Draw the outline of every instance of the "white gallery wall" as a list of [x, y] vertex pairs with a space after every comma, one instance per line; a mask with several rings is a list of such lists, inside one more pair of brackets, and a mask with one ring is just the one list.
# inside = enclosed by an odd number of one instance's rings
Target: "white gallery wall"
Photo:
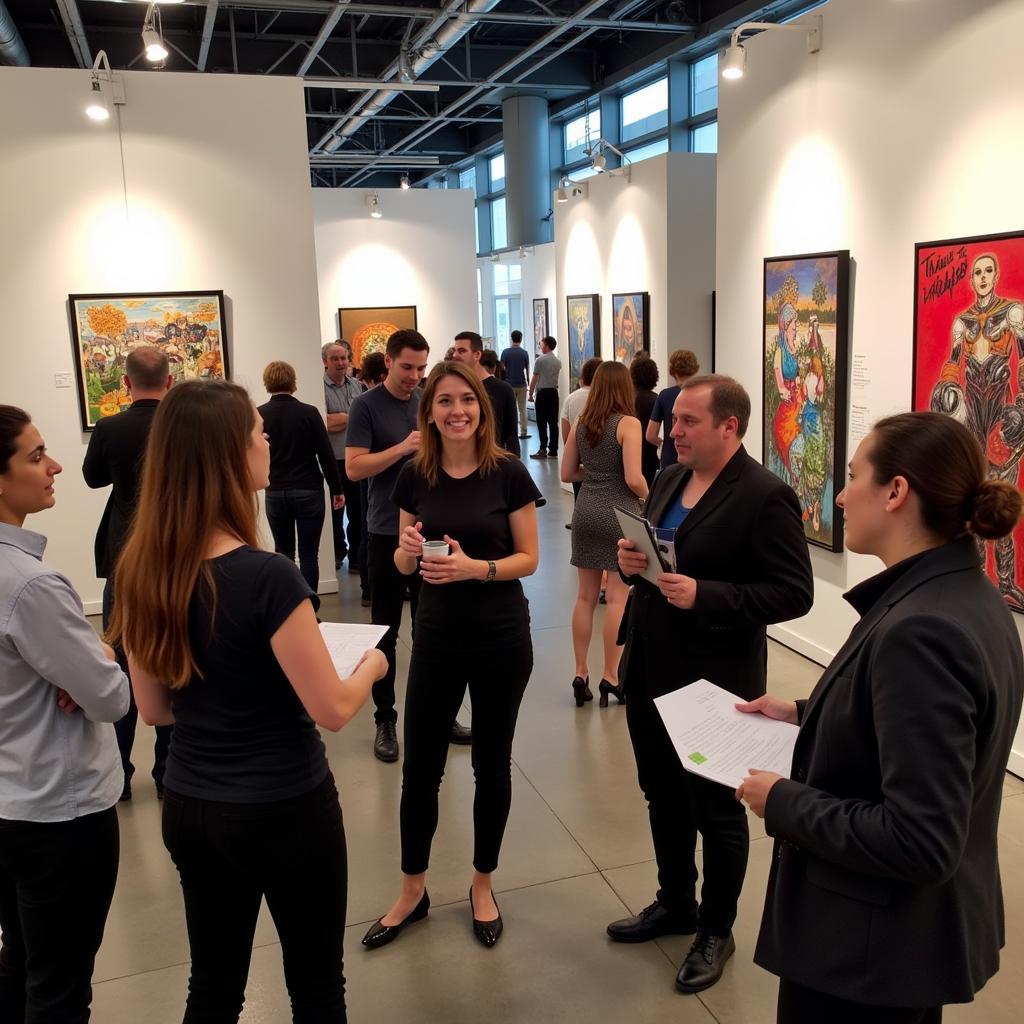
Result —
[[[302, 81], [280, 77], [126, 72], [127, 105], [106, 123], [89, 122], [83, 112], [91, 78], [87, 71], [0, 67], [0, 207], [5, 257], [0, 282], [0, 348], [5, 368], [0, 401], [25, 406], [37, 423], [51, 451], [65, 468], [57, 483], [57, 508], [30, 518], [26, 525], [50, 537], [46, 559], [69, 576], [91, 612], [99, 610], [102, 584], [94, 575], [93, 538], [109, 491], [89, 491], [81, 478], [81, 464], [89, 437], [81, 429], [76, 390], [55, 385], [55, 376], [74, 367], [67, 303], [69, 293], [224, 290], [231, 375], [262, 403], [261, 371], [269, 360], [284, 358], [299, 368], [299, 398], [323, 407], [317, 347], [320, 337]], [[321, 547], [321, 565], [330, 566], [330, 528]], [[328, 570], [322, 590], [336, 589], [336, 581]], [[317, 372], [302, 372], [311, 361]]]
[[[867, 422], [911, 406], [914, 243], [1024, 228], [1024, 88], [992, 79], [982, 91], [969, 87], [959, 70], [992, 52], [994, 41], [1024, 38], [1024, 5], [1018, 0], [832, 0], [823, 7], [823, 49], [809, 57], [803, 35], [766, 32], [747, 41], [747, 69], [742, 81], [720, 83], [717, 229], [718, 367], [742, 380], [754, 399], [755, 415], [747, 440], [751, 454], [761, 455], [762, 258], [849, 248], [851, 252], [851, 364], [856, 366], [851, 397]], [[879, 569], [875, 559], [812, 548], [816, 604], [809, 615], [773, 632], [784, 642], [824, 664], [840, 646], [857, 618], [840, 595]], [[1024, 735], [1019, 734], [1012, 766], [1024, 771]], [[851, 454], [864, 432], [849, 432]]]

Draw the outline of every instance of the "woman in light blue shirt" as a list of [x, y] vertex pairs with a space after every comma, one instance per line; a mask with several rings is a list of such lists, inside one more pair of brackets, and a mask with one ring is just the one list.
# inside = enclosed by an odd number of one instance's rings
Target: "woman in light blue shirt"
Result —
[[91, 978], [117, 876], [119, 840], [116, 806], [124, 783], [113, 726], [129, 709], [129, 683], [87, 621], [79, 598], [67, 578], [41, 562], [47, 539], [22, 527], [27, 516], [54, 506], [54, 479], [62, 467], [48, 455], [42, 438], [26, 412], [0, 404], [0, 933], [0, 1021], [21, 1024], [26, 1020], [88, 1022]]

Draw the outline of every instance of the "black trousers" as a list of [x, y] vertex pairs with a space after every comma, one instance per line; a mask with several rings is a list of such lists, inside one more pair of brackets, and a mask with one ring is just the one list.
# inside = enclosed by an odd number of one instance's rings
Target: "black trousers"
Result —
[[[749, 836], [746, 813], [731, 789], [684, 772], [650, 694], [645, 692], [642, 649], [632, 650], [627, 681], [627, 723], [637, 765], [639, 783], [648, 803], [652, 836], [658, 867], [659, 887], [658, 900], [670, 910], [688, 919], [696, 915], [699, 928], [717, 935], [726, 935], [733, 925], [747, 865]], [[698, 831], [703, 838], [703, 881], [698, 908], [696, 889], [698, 874], [694, 856]]]
[[325, 499], [323, 490], [267, 490], [265, 500], [266, 512], [274, 542], [275, 551], [294, 562], [297, 538], [300, 570], [307, 584], [316, 594], [319, 582], [319, 546], [325, 515]]
[[[361, 547], [363, 527], [363, 514], [360, 499], [359, 482], [351, 480], [346, 473], [344, 460], [337, 460], [337, 467], [342, 483], [345, 505], [341, 510], [332, 509], [332, 528], [336, 561], [342, 561], [348, 554], [350, 565], [361, 565], [359, 558]], [[345, 516], [348, 521], [347, 532], [344, 527]]]
[[559, 444], [559, 411], [558, 390], [554, 388], [538, 389], [535, 396], [535, 409], [537, 420], [539, 439], [539, 450], [547, 450], [550, 456], [557, 455]]
[[299, 797], [266, 803], [236, 804], [207, 801], [166, 791], [162, 819], [163, 840], [180, 874], [191, 955], [191, 971], [183, 1024], [236, 1024], [242, 1009], [254, 935], [261, 901], [265, 897], [281, 943], [284, 970], [294, 1024], [338, 1024], [345, 1021], [343, 946], [347, 896], [347, 856], [341, 810], [331, 774], [317, 788]]
[[528, 638], [514, 648], [458, 655], [448, 650], [413, 648], [406, 698], [404, 736], [405, 752], [400, 816], [403, 874], [419, 874], [428, 869], [431, 844], [438, 823], [438, 793], [446, 764], [451, 729], [468, 683], [472, 712], [472, 762], [475, 776], [473, 865], [481, 874], [495, 871], [511, 803], [511, 751], [519, 708], [533, 665], [532, 646]]
[[0, 954], [0, 1020], [5, 1024], [84, 1024], [90, 1020], [91, 979], [117, 877], [119, 854], [119, 833], [116, 809], [112, 809], [63, 822], [46, 823], [0, 820], [0, 929], [4, 938]]
[[371, 598], [371, 623], [389, 627], [385, 636], [377, 645], [387, 658], [388, 670], [385, 676], [373, 685], [372, 694], [375, 707], [375, 721], [379, 724], [386, 721], [397, 721], [395, 689], [397, 636], [401, 622], [405, 590], [409, 588], [412, 621], [415, 622], [421, 579], [417, 573], [407, 576], [400, 573], [394, 563], [394, 553], [398, 545], [397, 535], [386, 535], [370, 533], [368, 545], [369, 579]]
[[367, 599], [370, 595], [368, 559], [368, 531], [364, 528], [368, 518], [368, 505], [369, 479], [363, 479], [357, 483], [360, 511], [360, 534], [358, 550], [358, 561], [360, 572], [361, 596]]
[[[128, 713], [114, 725], [116, 738], [126, 783], [130, 781], [136, 769], [130, 760], [137, 728], [138, 712], [133, 688], [129, 687], [130, 703]], [[152, 776], [158, 789], [163, 789], [163, 782], [173, 725], [155, 726], [154, 764], [152, 771]], [[114, 596], [114, 580], [112, 576], [105, 581], [102, 599], [102, 623], [104, 631], [106, 631], [113, 606]], [[119, 648], [116, 652], [118, 663], [127, 676], [128, 672], [127, 658]]]
[[895, 1008], [855, 1003], [809, 989], [781, 978], [779, 987], [777, 1017], [778, 1024], [940, 1024], [942, 1016], [942, 1007], [923, 1009]]

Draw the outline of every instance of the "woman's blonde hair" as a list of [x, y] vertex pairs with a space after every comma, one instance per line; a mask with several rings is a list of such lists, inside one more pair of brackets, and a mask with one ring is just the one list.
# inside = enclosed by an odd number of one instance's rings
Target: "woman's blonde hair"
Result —
[[296, 390], [297, 382], [296, 371], [289, 363], [282, 361], [273, 361], [266, 366], [263, 372], [263, 382], [266, 391], [271, 394], [282, 393], [291, 393]]
[[624, 364], [605, 360], [596, 370], [584, 408], [578, 419], [578, 426], [582, 426], [587, 440], [592, 447], [597, 445], [603, 436], [608, 419], [615, 414], [635, 416], [635, 394], [630, 372]]
[[432, 406], [436, 392], [441, 381], [448, 376], [458, 377], [471, 388], [476, 398], [480, 414], [475, 436], [477, 455], [481, 477], [496, 470], [501, 462], [510, 456], [496, 444], [493, 407], [489, 396], [476, 374], [458, 361], [442, 361], [436, 365], [428, 376], [419, 405], [418, 426], [421, 436], [421, 447], [414, 460], [415, 466], [431, 487], [436, 486], [442, 451], [442, 440], [439, 430], [432, 420]]
[[108, 643], [125, 648], [139, 666], [174, 689], [182, 688], [199, 672], [189, 639], [189, 608], [200, 577], [210, 589], [215, 609], [216, 598], [212, 576], [205, 554], [208, 541], [215, 530], [222, 529], [247, 545], [257, 547], [257, 505], [248, 466], [247, 456], [256, 413], [246, 389], [227, 381], [193, 381], [177, 384], [159, 404], [148, 441], [138, 504], [129, 535], [116, 565], [116, 598], [107, 634]]

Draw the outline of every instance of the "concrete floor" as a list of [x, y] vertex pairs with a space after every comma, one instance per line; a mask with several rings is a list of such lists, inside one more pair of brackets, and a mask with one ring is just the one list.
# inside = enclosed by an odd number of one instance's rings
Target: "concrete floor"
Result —
[[[751, 963], [772, 845], [758, 819], [751, 817], [751, 857], [736, 930], [737, 951], [719, 985], [694, 998], [677, 994], [672, 983], [689, 941], [681, 936], [634, 947], [611, 943], [604, 934], [607, 922], [639, 910], [654, 898], [656, 874], [643, 799], [637, 787], [623, 707], [574, 709], [569, 685], [573, 672], [569, 623], [575, 592], [575, 573], [569, 565], [571, 499], [558, 489], [556, 461], [526, 461], [550, 502], [540, 512], [542, 569], [528, 584], [536, 665], [520, 715], [514, 751], [514, 799], [495, 887], [506, 927], [499, 947], [487, 951], [472, 938], [466, 894], [471, 876], [472, 777], [469, 748], [451, 748], [429, 881], [432, 905], [429, 917], [382, 951], [366, 952], [359, 942], [368, 925], [389, 907], [400, 881], [398, 818], [400, 764], [385, 765], [372, 758], [372, 711], [366, 709], [338, 735], [324, 735], [344, 809], [350, 864], [346, 970], [350, 1020], [390, 1024], [503, 1022], [737, 1024], [773, 1023], [776, 980]], [[152, 763], [152, 733], [140, 725], [134, 801], [120, 807], [122, 846], [120, 876], [95, 974], [94, 1021], [171, 1024], [182, 1020], [189, 956], [178, 878], [160, 839], [159, 806], [147, 776]], [[1024, 782], [1007, 775], [1000, 836], [1008, 928], [1003, 968], [972, 1005], [948, 1009], [946, 1020], [1018, 1024], [1024, 982]], [[243, 1024], [279, 1024], [291, 1020], [275, 932], [264, 907], [255, 939]], [[770, 653], [770, 690], [786, 697], [806, 696], [820, 673], [820, 668], [774, 643]], [[341, 575], [339, 596], [325, 599], [322, 613], [328, 620], [369, 621], [368, 610], [360, 609], [357, 577]], [[407, 675], [409, 630], [406, 621], [399, 650], [399, 685]], [[591, 673], [600, 674], [599, 644], [595, 642]]]

